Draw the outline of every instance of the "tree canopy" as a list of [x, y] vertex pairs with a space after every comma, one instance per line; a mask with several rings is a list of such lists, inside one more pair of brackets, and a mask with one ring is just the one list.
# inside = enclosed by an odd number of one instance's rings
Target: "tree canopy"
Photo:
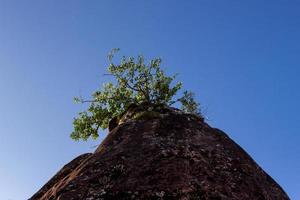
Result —
[[121, 61], [117, 64], [113, 62], [114, 54], [120, 49], [115, 49], [108, 55], [109, 59], [108, 74], [104, 74], [115, 78], [115, 82], [106, 83], [101, 89], [94, 92], [91, 100], [85, 100], [81, 98], [75, 97], [74, 100], [80, 103], [89, 103], [89, 107], [84, 111], [79, 113], [77, 117], [73, 120], [74, 129], [70, 137], [75, 140], [81, 139], [86, 140], [90, 137], [97, 140], [99, 132], [99, 129], [107, 129], [110, 120], [114, 117], [118, 116], [122, 113], [132, 104], [136, 104], [138, 105], [142, 103], [157, 104], [168, 106], [171, 106], [177, 102], [181, 103], [181, 108], [183, 111], [200, 115], [199, 103], [196, 102], [194, 98], [194, 93], [185, 90], [179, 98], [177, 94], [182, 87], [182, 83], [180, 82], [173, 83], [177, 75], [167, 76], [161, 66], [162, 59], [158, 58], [152, 59], [149, 63], [145, 63], [144, 56], [138, 56], [137, 58], [131, 57], [122, 57]]

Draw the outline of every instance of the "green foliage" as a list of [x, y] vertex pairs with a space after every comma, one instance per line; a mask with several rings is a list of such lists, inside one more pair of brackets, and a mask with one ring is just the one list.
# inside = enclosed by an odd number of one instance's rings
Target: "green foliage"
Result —
[[185, 91], [181, 98], [174, 100], [174, 98], [177, 93], [182, 87], [182, 83], [179, 82], [172, 84], [176, 76], [177, 75], [167, 76], [160, 66], [161, 64], [161, 59], [157, 58], [150, 61], [150, 63], [146, 64], [142, 56], [138, 56], [137, 59], [130, 57], [129, 58], [123, 57], [118, 65], [112, 62], [114, 54], [119, 49], [114, 49], [109, 56], [110, 63], [108, 67], [109, 75], [113, 76], [116, 80], [116, 84], [110, 83], [105, 84], [101, 90], [95, 91], [92, 95], [92, 100], [87, 101], [80, 98], [74, 98], [75, 102], [86, 103], [86, 102], [91, 103], [86, 111], [80, 112], [77, 118], [73, 120], [74, 130], [71, 134], [71, 138], [75, 140], [81, 139], [86, 140], [91, 137], [95, 140], [98, 136], [98, 132], [99, 128], [104, 129], [108, 127], [109, 120], [116, 116], [118, 116], [126, 110], [133, 103], [138, 105], [142, 103], [156, 104], [169, 106], [179, 101], [182, 105], [181, 109], [187, 112], [198, 114], [201, 114], [198, 110], [199, 104], [195, 101], [193, 93]]
[[189, 91], [184, 91], [183, 96], [177, 100], [182, 103], [181, 110], [182, 110], [189, 113], [193, 113], [199, 115], [201, 115], [199, 107], [200, 105], [199, 103], [195, 101], [194, 97], [194, 93]]

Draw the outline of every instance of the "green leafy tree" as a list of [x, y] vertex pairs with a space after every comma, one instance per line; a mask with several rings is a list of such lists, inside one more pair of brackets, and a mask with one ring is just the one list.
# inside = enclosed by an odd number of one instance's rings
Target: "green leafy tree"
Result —
[[86, 111], [80, 112], [73, 122], [74, 130], [71, 134], [71, 138], [75, 140], [81, 139], [86, 140], [90, 137], [97, 140], [99, 129], [107, 129], [110, 120], [114, 117], [118, 116], [126, 110], [133, 103], [138, 105], [142, 103], [156, 104], [170, 106], [177, 102], [181, 103], [181, 109], [184, 111], [200, 115], [199, 104], [195, 101], [193, 92], [184, 91], [182, 97], [174, 99], [177, 93], [182, 87], [182, 83], [180, 82], [173, 84], [176, 75], [171, 76], [167, 76], [160, 66], [161, 64], [161, 59], [157, 58], [150, 61], [150, 63], [146, 64], [142, 56], [138, 56], [136, 59], [132, 57], [127, 58], [123, 57], [118, 65], [113, 62], [113, 56], [118, 49], [114, 49], [109, 56], [110, 63], [108, 67], [109, 76], [113, 76], [116, 80], [115, 84], [111, 82], [104, 84], [103, 89], [93, 92], [91, 101], [76, 97], [74, 100], [81, 103], [91, 103]]

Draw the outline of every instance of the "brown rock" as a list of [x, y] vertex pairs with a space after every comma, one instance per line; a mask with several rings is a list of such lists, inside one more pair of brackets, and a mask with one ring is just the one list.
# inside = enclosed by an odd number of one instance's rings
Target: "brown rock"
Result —
[[[159, 116], [155, 115], [151, 118], [127, 118], [112, 131], [93, 154], [84, 154], [73, 160], [61, 170], [43, 187], [30, 199], [53, 200], [73, 200], [84, 199], [88, 200], [113, 199], [179, 199], [186, 200], [190, 199], [209, 200], [288, 200], [289, 198], [279, 185], [255, 163], [253, 159], [238, 145], [228, 137], [225, 133], [206, 124], [203, 119], [194, 115], [184, 113], [176, 109], [168, 108], [156, 108], [150, 107], [151, 112], [159, 112]], [[135, 110], [131, 110], [131, 116], [134, 116]]]

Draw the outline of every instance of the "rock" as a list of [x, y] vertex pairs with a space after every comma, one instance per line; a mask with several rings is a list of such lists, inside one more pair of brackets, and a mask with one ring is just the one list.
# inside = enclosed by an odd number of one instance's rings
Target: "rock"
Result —
[[115, 117], [113, 117], [109, 122], [108, 129], [110, 133], [114, 128], [116, 128], [118, 125], [119, 121], [117, 116]]
[[[113, 199], [143, 199], [222, 200], [288, 200], [289, 198], [279, 185], [267, 174], [255, 162], [243, 149], [228, 137], [225, 133], [206, 124], [201, 117], [185, 113], [175, 108], [152, 108], [141, 109], [134, 106], [119, 125], [115, 126], [94, 153], [81, 155], [62, 168], [55, 176], [30, 199], [51, 200], [73, 200], [84, 199], [88, 200]], [[132, 118], [136, 113], [147, 110], [153, 112], [160, 112], [159, 116], [136, 119]]]

